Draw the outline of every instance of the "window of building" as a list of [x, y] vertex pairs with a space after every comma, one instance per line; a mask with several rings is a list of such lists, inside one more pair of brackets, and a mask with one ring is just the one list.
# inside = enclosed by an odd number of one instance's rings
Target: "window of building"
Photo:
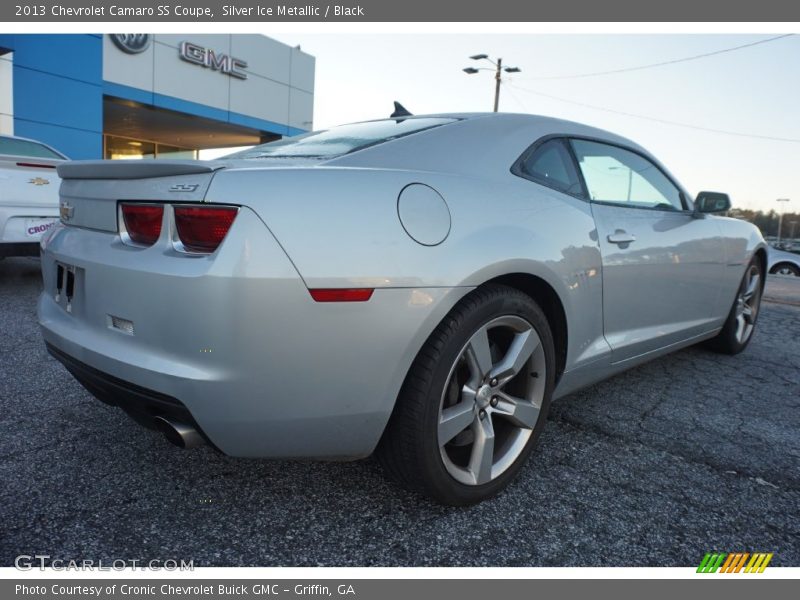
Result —
[[197, 150], [184, 148], [153, 142], [110, 135], [104, 135], [104, 158], [115, 160], [167, 159], [197, 159]]

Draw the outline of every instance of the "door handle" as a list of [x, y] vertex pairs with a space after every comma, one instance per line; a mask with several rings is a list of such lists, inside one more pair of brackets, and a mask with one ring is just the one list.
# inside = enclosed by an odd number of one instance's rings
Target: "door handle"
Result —
[[618, 230], [613, 234], [609, 234], [607, 237], [608, 242], [615, 244], [627, 244], [636, 241], [636, 236], [628, 233], [623, 230]]

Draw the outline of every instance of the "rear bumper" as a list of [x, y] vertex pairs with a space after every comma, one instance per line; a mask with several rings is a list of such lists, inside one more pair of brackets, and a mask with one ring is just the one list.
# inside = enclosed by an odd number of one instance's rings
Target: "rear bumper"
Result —
[[[115, 234], [72, 228], [60, 230], [50, 238], [43, 253], [42, 268], [45, 286], [38, 305], [39, 323], [50, 350], [95, 395], [141, 417], [172, 416], [193, 425], [218, 449], [231, 456], [357, 458], [369, 455], [380, 438], [408, 368], [426, 337], [468, 288], [378, 289], [367, 303], [315, 303], [291, 262], [260, 220], [244, 208], [224, 242], [214, 257], [177, 256], [162, 248], [136, 249], [121, 246]], [[70, 313], [54, 298], [57, 262], [76, 268], [75, 294]], [[111, 315], [133, 322], [133, 335], [112, 327]]]
[[40, 246], [39, 242], [24, 242], [4, 243], [0, 242], [0, 257], [25, 256], [39, 256], [40, 252]]
[[38, 244], [42, 234], [51, 228], [59, 219], [58, 203], [50, 206], [24, 205], [0, 205], [0, 245], [21, 244], [19, 245]]
[[155, 418], [159, 416], [169, 417], [193, 427], [210, 443], [186, 407], [177, 399], [122, 380], [94, 368], [68, 355], [47, 342], [46, 346], [49, 353], [63, 364], [68, 371], [97, 399], [109, 405], [121, 408], [138, 423], [150, 429], [158, 429]]

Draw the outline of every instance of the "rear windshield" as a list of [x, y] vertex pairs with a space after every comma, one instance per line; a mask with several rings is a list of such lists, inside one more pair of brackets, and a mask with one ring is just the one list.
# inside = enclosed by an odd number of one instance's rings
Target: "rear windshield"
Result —
[[64, 159], [65, 157], [44, 145], [33, 141], [19, 139], [0, 137], [0, 154], [18, 156], [54, 159]]
[[399, 118], [359, 123], [340, 126], [327, 130], [317, 131], [260, 145], [247, 150], [230, 155], [225, 158], [329, 158], [345, 154], [411, 134], [456, 121], [452, 118]]

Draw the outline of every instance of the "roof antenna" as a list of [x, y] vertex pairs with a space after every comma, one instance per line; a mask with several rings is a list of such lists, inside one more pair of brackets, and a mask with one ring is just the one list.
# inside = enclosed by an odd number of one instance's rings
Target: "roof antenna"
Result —
[[390, 118], [395, 118], [413, 116], [411, 112], [406, 109], [403, 105], [396, 101], [394, 101], [394, 112], [390, 116]]

